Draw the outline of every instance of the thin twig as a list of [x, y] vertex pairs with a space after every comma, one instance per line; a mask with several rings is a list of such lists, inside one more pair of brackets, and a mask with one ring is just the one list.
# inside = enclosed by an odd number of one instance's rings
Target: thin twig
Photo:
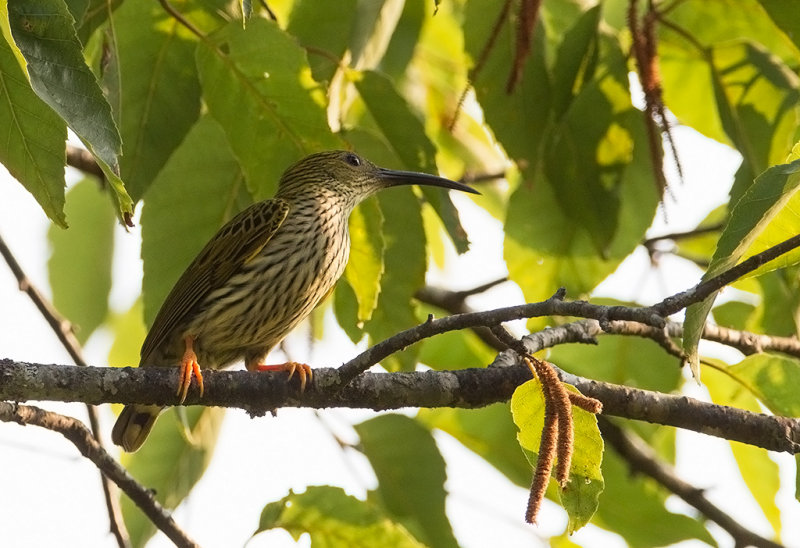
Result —
[[92, 461], [102, 473], [112, 481], [136, 503], [153, 523], [174, 543], [180, 547], [191, 547], [198, 546], [183, 530], [179, 528], [167, 511], [154, 499], [152, 493], [143, 487], [121, 466], [117, 463], [97, 441], [92, 434], [81, 422], [76, 419], [44, 410], [37, 407], [0, 402], [0, 420], [17, 423], [24, 426], [29, 424], [42, 427], [59, 433], [72, 442], [82, 455]]
[[88, 174], [93, 175], [105, 183], [105, 175], [93, 155], [88, 150], [68, 144], [66, 150], [66, 161], [67, 165]]
[[206, 36], [170, 4], [168, 0], [158, 0], [165, 11], [188, 30], [202, 41], [206, 41]]
[[[20, 290], [24, 291], [33, 302], [77, 366], [83, 366], [87, 365], [82, 355], [80, 342], [75, 338], [71, 323], [61, 316], [53, 306], [32, 283], [16, 260], [13, 254], [0, 235], [0, 252], [18, 282]], [[101, 481], [110, 523], [110, 530], [115, 537], [120, 548], [130, 547], [130, 539], [124, 523], [119, 502], [108, 479], [101, 474]], [[98, 444], [102, 445], [99, 421], [95, 407], [87, 404], [86, 408], [92, 433]]]
[[713, 521], [732, 536], [736, 546], [751, 546], [767, 548], [780, 548], [780, 544], [765, 538], [745, 528], [734, 518], [709, 501], [701, 490], [681, 479], [671, 467], [661, 461], [651, 448], [639, 438], [623, 430], [607, 419], [599, 416], [598, 421], [604, 441], [609, 444], [630, 464], [632, 471], [642, 473], [652, 478], [695, 508], [707, 518]]
[[739, 278], [754, 271], [763, 265], [800, 246], [800, 233], [757, 254], [752, 256], [733, 267], [709, 279], [702, 282], [690, 289], [667, 298], [652, 307], [655, 312], [663, 316], [668, 316], [694, 303], [698, 303]]

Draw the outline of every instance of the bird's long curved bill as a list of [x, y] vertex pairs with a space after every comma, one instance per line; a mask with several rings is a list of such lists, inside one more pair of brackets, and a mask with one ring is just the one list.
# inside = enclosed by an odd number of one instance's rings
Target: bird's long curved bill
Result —
[[379, 171], [379, 178], [390, 186], [405, 185], [418, 185], [433, 186], [461, 191], [476, 194], [481, 194], [478, 191], [464, 184], [437, 176], [424, 173], [393, 170], [381, 168]]

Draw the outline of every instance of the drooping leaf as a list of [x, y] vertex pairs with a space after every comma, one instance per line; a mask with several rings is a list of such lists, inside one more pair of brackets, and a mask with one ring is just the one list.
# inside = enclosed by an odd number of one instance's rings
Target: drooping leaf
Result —
[[104, 82], [110, 94], [124, 144], [124, 153], [120, 159], [120, 172], [134, 200], [139, 200], [171, 154], [183, 139], [200, 114], [200, 87], [194, 64], [194, 54], [197, 38], [157, 3], [143, 2], [126, 2], [114, 13], [114, 40], [115, 54], [110, 56], [110, 65], [104, 68]]
[[105, 99], [94, 75], [84, 61], [81, 44], [75, 32], [73, 19], [63, 0], [44, 0], [34, 3], [17, 0], [10, 0], [8, 5], [10, 26], [15, 41], [26, 60], [31, 85], [38, 95], [65, 120], [72, 129], [88, 144], [93, 153], [116, 171], [121, 147], [121, 140], [112, 116], [110, 106]]
[[[138, 452], [122, 456], [122, 462], [133, 477], [141, 484], [155, 493], [155, 499], [168, 509], [176, 508], [202, 476], [211, 460], [224, 414], [225, 408], [193, 406], [186, 408], [169, 408], [157, 421], [146, 442]], [[127, 496], [122, 496], [121, 503], [123, 516], [134, 548], [142, 547], [156, 531], [156, 527]], [[185, 414], [185, 420], [178, 419], [179, 412]]]
[[52, 225], [47, 234], [52, 247], [52, 254], [48, 263], [48, 273], [53, 295], [53, 303], [58, 311], [74, 325], [76, 336], [81, 343], [85, 343], [94, 330], [105, 321], [108, 310], [108, 299], [111, 286], [111, 273], [114, 231], [114, 216], [108, 205], [107, 199], [99, 189], [96, 180], [85, 179], [72, 187], [68, 194], [69, 198], [65, 210], [71, 221], [71, 227], [65, 231]]
[[296, 494], [291, 492], [281, 500], [266, 505], [261, 514], [258, 528], [254, 534], [280, 527], [286, 530], [297, 540], [305, 533], [310, 534], [312, 544], [320, 546], [366, 548], [376, 546], [388, 546], [400, 548], [423, 548], [423, 544], [419, 542], [402, 526], [393, 522], [374, 505], [346, 494], [342, 488], [329, 486], [311, 486], [304, 493]]
[[[16, 46], [8, 42], [5, 31], [0, 39], [0, 125], [4, 128], [5, 138], [0, 140], [0, 161], [17, 180], [32, 194], [49, 218], [61, 227], [68, 226], [64, 215], [65, 191], [64, 169], [65, 157], [66, 125], [52, 109], [34, 93], [14, 52]], [[0, 18], [5, 18], [4, 9], [0, 9]]]
[[204, 116], [195, 125], [159, 174], [146, 195], [142, 216], [142, 256], [144, 264], [143, 294], [146, 325], [151, 325], [162, 302], [183, 271], [216, 231], [242, 207], [240, 198], [244, 185], [243, 175], [227, 144], [224, 133], [218, 124], [208, 116]]
[[[437, 173], [435, 158], [435, 148], [426, 135], [423, 124], [414, 114], [405, 99], [400, 95], [386, 76], [373, 71], [364, 71], [356, 82], [356, 87], [367, 108], [395, 154], [402, 162], [405, 169], [422, 172]], [[422, 192], [441, 218], [458, 251], [464, 253], [468, 247], [465, 231], [461, 226], [458, 214], [446, 191], [422, 186]]]
[[[569, 521], [567, 529], [570, 534], [584, 526], [591, 519], [598, 507], [598, 498], [604, 490], [604, 482], [601, 470], [601, 465], [604, 449], [596, 418], [592, 413], [573, 406], [574, 446], [568, 482], [565, 488], [559, 490], [561, 504], [567, 512]], [[544, 398], [541, 384], [538, 379], [532, 379], [516, 389], [511, 402], [511, 409], [515, 424], [520, 429], [517, 438], [531, 465], [535, 467], [539, 457], [538, 453], [544, 421]], [[572, 386], [566, 386], [571, 390], [576, 391]]]
[[306, 155], [319, 150], [341, 148], [338, 139], [329, 131], [325, 113], [324, 98], [313, 79], [303, 50], [294, 39], [272, 22], [254, 18], [245, 30], [237, 23], [232, 23], [216, 34], [214, 43], [201, 43], [197, 51], [197, 61], [204, 98], [211, 113], [225, 131], [228, 141], [246, 176], [249, 190], [257, 200], [273, 196], [281, 175], [289, 165]]
[[445, 463], [430, 432], [413, 419], [400, 415], [390, 414], [379, 416], [356, 425], [356, 430], [359, 435], [362, 449], [376, 474], [379, 484], [376, 494], [391, 516], [405, 526], [422, 543], [433, 548], [458, 546], [445, 511]]
[[383, 255], [385, 246], [382, 234], [383, 217], [377, 200], [371, 199], [359, 205], [352, 213], [349, 220], [349, 230], [351, 242], [350, 256], [344, 274], [357, 299], [358, 304], [357, 321], [360, 324], [370, 319], [373, 311], [377, 305], [384, 268]]
[[[800, 198], [797, 191], [800, 186], [800, 159], [790, 163], [772, 167], [759, 176], [733, 208], [728, 223], [720, 237], [715, 253], [703, 279], [709, 279], [727, 270], [744, 259], [800, 232], [800, 216], [795, 212], [800, 211]], [[684, 329], [683, 347], [687, 354], [689, 364], [695, 377], [699, 379], [699, 359], [697, 348], [707, 316], [713, 304], [716, 293], [704, 300], [687, 308]], [[782, 266], [796, 263], [800, 257], [800, 251], [795, 250], [756, 269], [749, 277]]]
[[[424, 232], [419, 203], [411, 188], [392, 188], [379, 193], [377, 197], [384, 217], [383, 234], [385, 244], [384, 259], [384, 273], [381, 279], [381, 291], [372, 318], [363, 326], [373, 344], [417, 324], [417, 305], [413, 295], [424, 283], [427, 256], [425, 251]], [[399, 160], [378, 139], [367, 132], [353, 131], [346, 134], [347, 139], [363, 154], [379, 165], [391, 165]], [[411, 370], [415, 367], [419, 345], [415, 345], [401, 352], [394, 354], [382, 361], [382, 365], [390, 371]]]

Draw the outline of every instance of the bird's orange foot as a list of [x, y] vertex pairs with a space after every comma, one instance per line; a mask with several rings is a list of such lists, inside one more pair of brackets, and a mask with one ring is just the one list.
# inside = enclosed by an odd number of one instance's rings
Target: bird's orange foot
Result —
[[312, 369], [307, 364], [296, 362], [287, 362], [282, 364], [272, 365], [258, 365], [254, 368], [259, 371], [287, 371], [289, 374], [289, 379], [290, 381], [296, 371], [300, 380], [301, 392], [304, 391], [307, 381], [313, 377]]
[[178, 388], [176, 394], [181, 396], [180, 403], [183, 403], [186, 399], [191, 382], [193, 376], [197, 378], [201, 397], [204, 392], [203, 377], [198, 363], [196, 354], [193, 349], [194, 338], [186, 335], [185, 340], [186, 349], [182, 358], [180, 366], [180, 374]]

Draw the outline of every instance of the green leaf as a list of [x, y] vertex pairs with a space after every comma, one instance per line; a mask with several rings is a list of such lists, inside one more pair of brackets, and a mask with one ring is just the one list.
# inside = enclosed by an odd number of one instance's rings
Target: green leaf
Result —
[[796, 48], [800, 49], [800, 21], [795, 17], [791, 16], [796, 8], [795, 3], [791, 0], [760, 0], [759, 2], [771, 18], [772, 22], [783, 31], [782, 35], [788, 40], [792, 40]]
[[601, 35], [601, 54], [595, 80], [584, 85], [554, 130], [546, 131], [548, 138], [543, 159], [530, 159], [534, 164], [543, 163], [543, 169], [523, 168], [524, 180], [511, 196], [505, 226], [504, 252], [511, 278], [521, 286], [527, 301], [537, 301], [548, 297], [556, 287], [565, 286], [572, 295], [581, 295], [590, 291], [618, 266], [639, 243], [651, 221], [658, 200], [641, 112], [632, 107], [627, 83], [627, 66], [619, 44]]
[[[355, 83], [357, 89], [369, 112], [395, 154], [402, 162], [404, 168], [419, 172], [438, 173], [435, 160], [436, 149], [425, 133], [423, 124], [387, 77], [374, 71], [365, 71]], [[461, 254], [469, 248], [465, 232], [460, 223], [459, 216], [446, 191], [421, 186], [423, 193], [439, 215], [458, 250]]]
[[499, 403], [478, 409], [458, 409], [454, 408], [420, 409], [417, 419], [431, 428], [437, 428], [452, 436], [469, 449], [493, 466], [515, 484], [525, 488], [530, 486], [531, 479], [530, 466], [523, 454], [516, 439], [517, 430], [512, 420], [509, 403]]
[[313, 53], [308, 59], [315, 79], [319, 82], [330, 82], [343, 58], [349, 44], [355, 19], [357, 0], [342, 0], [335, 2], [318, 2], [310, 0], [300, 0], [294, 3], [286, 32], [296, 37], [302, 46], [308, 49], [313, 49]]
[[[559, 490], [561, 502], [568, 515], [568, 524], [567, 531], [571, 534], [587, 524], [598, 508], [599, 498], [605, 486], [601, 470], [604, 449], [596, 418], [593, 414], [573, 406], [574, 446], [567, 487]], [[516, 388], [512, 397], [511, 408], [514, 422], [519, 429], [518, 440], [530, 462], [535, 467], [539, 457], [538, 453], [544, 421], [544, 399], [541, 383], [535, 378]], [[567, 385], [568, 389], [577, 392], [573, 387]]]
[[109, 91], [122, 136], [124, 153], [120, 160], [120, 172], [134, 200], [139, 200], [174, 150], [181, 142], [200, 114], [200, 87], [194, 64], [196, 37], [161, 7], [157, 2], [125, 2], [114, 14], [115, 55], [110, 56], [110, 66], [105, 66], [104, 82]]
[[164, 299], [185, 268], [219, 228], [242, 207], [240, 196], [244, 187], [243, 175], [227, 144], [224, 133], [217, 123], [208, 116], [204, 116], [195, 125], [159, 174], [146, 195], [142, 216], [142, 257], [144, 264], [143, 294], [146, 325], [151, 325]]
[[74, 325], [76, 338], [83, 344], [95, 330], [106, 318], [108, 310], [108, 298], [111, 287], [111, 268], [114, 243], [114, 216], [105, 197], [94, 180], [84, 179], [71, 188], [68, 194], [69, 200], [66, 207], [66, 213], [72, 220], [72, 226], [66, 231], [54, 226], [49, 227], [48, 235], [52, 248], [52, 254], [48, 263], [48, 272], [55, 308]]
[[[71, 9], [76, 20], [76, 24], [80, 41], [84, 44], [88, 43], [95, 30], [106, 22], [117, 8], [123, 3], [122, 0], [88, 0], [80, 20], [75, 15], [75, 10]], [[82, 2], [84, 0], [76, 0]]]
[[446, 493], [444, 486], [446, 479], [445, 463], [430, 432], [416, 421], [403, 415], [386, 414], [355, 425], [363, 452], [367, 456], [379, 482], [377, 493], [380, 500], [391, 516], [405, 526], [422, 543], [433, 548], [456, 547], [457, 543], [445, 512]]
[[385, 246], [382, 234], [383, 217], [377, 200], [371, 199], [362, 203], [354, 210], [349, 219], [349, 229], [351, 245], [349, 258], [344, 274], [347, 281], [354, 292], [358, 303], [357, 320], [359, 324], [370, 319], [377, 304], [381, 286], [381, 278], [384, 269], [383, 256]]
[[[422, 0], [412, 0], [403, 3], [403, 10], [397, 23], [391, 34], [391, 38], [380, 64], [381, 70], [392, 78], [400, 78], [404, 75], [409, 64], [414, 58], [415, 50], [420, 42], [423, 26], [426, 20], [426, 2]], [[437, 45], [441, 48], [446, 45], [440, 41]], [[441, 19], [437, 20], [441, 23]]]
[[[224, 413], [224, 408], [194, 406], [181, 409], [179, 413], [185, 413], [185, 420], [178, 419], [178, 408], [169, 408], [157, 421], [147, 441], [138, 452], [123, 455], [122, 462], [133, 477], [142, 485], [155, 493], [155, 499], [168, 509], [175, 509], [188, 494], [206, 470], [213, 454]], [[127, 496], [122, 496], [121, 503], [123, 516], [134, 548], [143, 546], [156, 531], [156, 527]]]
[[359, 303], [355, 291], [348, 282], [346, 272], [345, 274], [337, 283], [333, 296], [333, 306], [337, 322], [354, 344], [359, 342], [364, 336], [363, 326], [358, 318]]
[[565, 32], [557, 53], [556, 63], [553, 68], [553, 97], [556, 116], [561, 116], [565, 114], [571, 102], [585, 84], [591, 81], [597, 61], [598, 51], [598, 25], [600, 21], [601, 7], [599, 4], [581, 14], [570, 28]]
[[[694, 3], [690, 13], [681, 6], [670, 17], [689, 25], [695, 38], [700, 38], [713, 27], [723, 31], [724, 36], [710, 35], [705, 48], [699, 50], [697, 41], [687, 41], [683, 35], [665, 31], [659, 49], [665, 103], [681, 122], [709, 137], [733, 146], [743, 155], [743, 163], [732, 193], [732, 206], [757, 176], [768, 167], [784, 160], [795, 138], [795, 129], [799, 113], [798, 100], [799, 80], [790, 68], [775, 55], [777, 49], [765, 49], [759, 21], [772, 25], [754, 1], [748, 1], [754, 9], [751, 13], [742, 12], [743, 6], [726, 1], [702, 3]], [[732, 15], [732, 25], [717, 25], [707, 25], [708, 18], [724, 12]], [[747, 29], [734, 38], [727, 34], [728, 28], [734, 28], [737, 24]], [[780, 35], [772, 27], [772, 36]], [[748, 37], [751, 41], [743, 40], [742, 36]], [[793, 56], [790, 63], [797, 63]]]
[[[65, 183], [64, 178], [66, 126], [62, 119], [34, 93], [14, 52], [17, 47], [8, 42], [5, 31], [0, 41], [0, 127], [4, 128], [4, 138], [0, 140], [0, 160], [12, 176], [20, 182], [34, 197], [50, 219], [63, 228], [68, 225], [63, 211], [65, 200]], [[6, 20], [5, 5], [0, 8], [0, 19]]]
[[288, 166], [311, 152], [342, 147], [328, 128], [324, 105], [325, 99], [311, 76], [304, 50], [287, 34], [272, 22], [254, 18], [244, 31], [238, 23], [231, 23], [216, 35], [214, 44], [200, 43], [197, 52], [197, 61], [204, 97], [210, 112], [224, 129], [231, 148], [245, 172], [249, 190], [257, 200], [273, 196], [282, 173]]
[[800, 384], [800, 361], [792, 358], [764, 353], [748, 356], [738, 363], [727, 368], [725, 372], [747, 389], [765, 405], [771, 412], [777, 415], [793, 417], [800, 417], [800, 395], [796, 389]]
[[[486, 121], [510, 158], [524, 170], [525, 179], [529, 180], [540, 164], [540, 149], [551, 122], [551, 78], [547, 71], [544, 60], [546, 49], [541, 24], [534, 30], [531, 54], [526, 62], [520, 83], [512, 94], [507, 93], [505, 87], [513, 61], [515, 42], [514, 34], [515, 25], [510, 16], [502, 24], [492, 47], [480, 67], [473, 66], [471, 77], [475, 93], [486, 117]], [[494, 30], [502, 5], [493, 0], [472, 0], [466, 4], [464, 20], [464, 44], [474, 64], [479, 62]]]
[[368, 548], [378, 546], [402, 548], [424, 548], [415, 538], [400, 525], [392, 522], [374, 505], [346, 494], [342, 488], [329, 486], [310, 486], [304, 493], [296, 494], [292, 492], [281, 500], [266, 505], [262, 511], [258, 527], [254, 535], [267, 530], [279, 527], [287, 530], [296, 541], [305, 533], [310, 534], [312, 546], [324, 546], [332, 548]]
[[84, 61], [81, 44], [76, 35], [71, 14], [62, 0], [42, 0], [33, 4], [22, 0], [9, 0], [9, 19], [14, 40], [25, 58], [32, 87], [41, 98], [62, 117], [78, 136], [90, 145], [90, 150], [117, 172], [121, 140], [112, 116], [110, 106], [105, 99], [94, 75]]
[[598, 380], [668, 393], [677, 389], [682, 383], [678, 360], [664, 352], [662, 348], [650, 340], [626, 336], [613, 336], [605, 335], [598, 338], [598, 345], [572, 344], [560, 345], [552, 350], [548, 360], [564, 370], [577, 375], [589, 377]]
[[[419, 201], [411, 189], [398, 187], [379, 193], [377, 198], [384, 216], [383, 233], [385, 245], [384, 258], [384, 273], [381, 279], [381, 291], [372, 317], [364, 326], [371, 344], [381, 341], [417, 323], [417, 304], [414, 298], [416, 291], [424, 285], [427, 255], [425, 249], [424, 231]], [[397, 160], [381, 141], [365, 131], [351, 131], [346, 136], [355, 148], [379, 165], [389, 165]], [[419, 351], [419, 345], [415, 345], [401, 352], [394, 354], [380, 362], [388, 371], [413, 370], [416, 365], [416, 356]]]
[[605, 482], [605, 489], [601, 497], [598, 510], [592, 520], [593, 523], [621, 535], [631, 548], [647, 548], [665, 546], [691, 539], [698, 539], [712, 546], [716, 546], [716, 542], [704, 525], [702, 520], [669, 511], [665, 504], [669, 493], [653, 480], [640, 474], [634, 474], [625, 461], [613, 451], [605, 451], [603, 458], [602, 472]]
[[[733, 441], [728, 441], [740, 471], [742, 478], [770, 524], [776, 536], [780, 537], [781, 519], [780, 511], [775, 502], [780, 484], [778, 465], [771, 459], [765, 449]], [[705, 377], [705, 385], [708, 389], [714, 403], [758, 413], [762, 410], [753, 394], [722, 372], [710, 367]]]
[[[734, 266], [742, 259], [755, 254], [800, 232], [800, 196], [796, 193], [800, 185], [800, 159], [790, 163], [772, 167], [759, 176], [731, 211], [730, 219], [719, 239], [715, 253], [703, 279], [710, 279]], [[687, 308], [684, 329], [683, 347], [688, 356], [688, 361], [695, 377], [699, 379], [699, 359], [697, 348], [707, 316], [717, 293]], [[753, 276], [783, 266], [794, 264], [800, 260], [800, 251], [795, 250], [759, 267], [747, 276]]]
[[143, 318], [143, 310], [142, 299], [138, 298], [128, 310], [120, 314], [114, 312], [109, 319], [108, 323], [113, 335], [113, 341], [108, 356], [108, 364], [115, 367], [132, 366], [139, 362], [140, 354], [140, 349], [147, 333]]
[[[422, 345], [419, 361], [436, 370], [454, 370], [472, 367], [484, 367], [494, 359], [497, 352], [489, 348], [472, 330], [460, 330], [447, 332], [425, 340]], [[426, 312], [434, 309], [423, 307], [421, 314], [422, 319], [427, 316]]]

